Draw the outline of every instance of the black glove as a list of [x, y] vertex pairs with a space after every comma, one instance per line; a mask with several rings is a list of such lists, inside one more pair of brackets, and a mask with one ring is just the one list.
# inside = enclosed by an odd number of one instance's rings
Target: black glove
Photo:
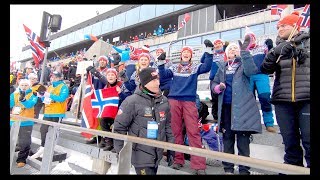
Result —
[[127, 82], [129, 80], [126, 74], [126, 70], [125, 69], [119, 72], [119, 76], [123, 82]]
[[277, 56], [281, 56], [280, 55], [283, 57], [290, 57], [288, 58], [292, 57], [295, 48], [291, 42], [284, 41], [286, 42], [283, 42], [279, 44], [275, 47], [274, 51]]
[[94, 75], [96, 77], [100, 78], [101, 77], [101, 73], [97, 71], [97, 69], [92, 66], [90, 66], [85, 70], [89, 70], [93, 76]]
[[307, 55], [304, 49], [296, 48], [294, 48], [294, 57], [298, 63], [299, 64], [304, 64], [305, 61], [307, 57]]
[[46, 87], [42, 85], [40, 85], [36, 91], [41, 95], [43, 96], [46, 91]]
[[167, 150], [167, 157], [168, 167], [170, 167], [174, 162], [175, 151]]
[[166, 52], [164, 52], [156, 59], [161, 60], [165, 60], [166, 58]]
[[19, 101], [23, 102], [23, 101], [27, 100], [25, 98], [25, 91], [20, 91]]
[[93, 69], [95, 68], [92, 66], [88, 66], [86, 69], [87, 72], [89, 72]]
[[210, 47], [213, 48], [214, 47], [213, 43], [209, 40], [207, 38], [204, 42], [204, 43], [206, 47]]
[[239, 39], [238, 41], [238, 45], [239, 43], [240, 50], [245, 51], [247, 51], [249, 47], [249, 46], [252, 42], [252, 40], [250, 36], [251, 35], [246, 35], [243, 44]]

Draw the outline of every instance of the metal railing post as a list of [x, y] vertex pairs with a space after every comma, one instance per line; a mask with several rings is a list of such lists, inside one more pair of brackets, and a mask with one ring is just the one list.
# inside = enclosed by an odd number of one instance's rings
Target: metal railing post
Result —
[[123, 147], [119, 153], [118, 164], [118, 174], [130, 174], [131, 163], [132, 147], [132, 142], [124, 142], [124, 146]]
[[20, 121], [15, 121], [11, 127], [10, 134], [10, 173], [12, 172], [12, 168], [14, 163], [13, 161], [14, 159], [15, 149], [18, 139], [19, 132], [20, 128], [21, 121], [19, 120]]
[[43, 156], [40, 170], [40, 174], [50, 174], [52, 163], [54, 153], [54, 149], [58, 136], [58, 129], [59, 127], [54, 126], [56, 127], [49, 126], [49, 130], [47, 134], [46, 139]]

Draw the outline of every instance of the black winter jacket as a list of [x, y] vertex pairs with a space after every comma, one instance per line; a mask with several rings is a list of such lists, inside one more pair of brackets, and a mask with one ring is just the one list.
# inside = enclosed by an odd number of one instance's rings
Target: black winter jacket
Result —
[[[275, 72], [275, 78], [271, 101], [273, 104], [280, 101], [285, 102], [291, 102], [306, 101], [310, 100], [310, 37], [309, 33], [305, 33], [299, 32], [292, 40], [296, 46], [297, 50], [301, 51], [301, 53], [305, 53], [307, 58], [303, 63], [298, 63], [296, 58], [293, 57], [293, 55], [285, 55], [281, 58], [277, 64], [277, 60], [279, 56], [275, 53], [274, 49], [271, 49], [265, 58], [260, 68], [262, 73], [271, 74]], [[281, 39], [278, 36], [276, 43], [278, 45], [285, 40]]]
[[[167, 98], [161, 94], [159, 97], [152, 98], [148, 95], [144, 93], [138, 88], [137, 88], [134, 94], [126, 98], [122, 103], [119, 109], [119, 112], [115, 119], [113, 132], [127, 135], [144, 138], [147, 138], [147, 129], [148, 121], [152, 121], [153, 115], [152, 106], [155, 110], [154, 112], [156, 120], [158, 123], [158, 131], [157, 140], [162, 141], [166, 141], [174, 143], [174, 137], [172, 133], [171, 126], [171, 117], [169, 105]], [[158, 166], [162, 157], [163, 149], [145, 145], [133, 143], [132, 150], [132, 157], [131, 162], [134, 167], [154, 167]], [[114, 139], [114, 147], [117, 153], [119, 152], [123, 146], [123, 141]]]

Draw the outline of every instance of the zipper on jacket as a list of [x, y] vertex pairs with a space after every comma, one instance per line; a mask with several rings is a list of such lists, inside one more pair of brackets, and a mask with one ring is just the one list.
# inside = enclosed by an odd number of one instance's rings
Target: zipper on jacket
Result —
[[296, 65], [296, 61], [294, 57], [292, 60], [292, 83], [291, 81], [292, 88], [291, 92], [292, 98], [292, 102], [295, 102], [295, 77]]

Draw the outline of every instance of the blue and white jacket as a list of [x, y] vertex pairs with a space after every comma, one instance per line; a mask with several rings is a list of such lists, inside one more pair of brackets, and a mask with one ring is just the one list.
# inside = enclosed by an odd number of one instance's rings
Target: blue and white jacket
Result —
[[249, 50], [249, 51], [253, 58], [253, 60], [256, 65], [258, 69], [258, 70], [257, 74], [261, 74], [260, 67], [263, 62], [264, 59], [268, 51], [268, 47], [265, 45], [257, 45], [257, 46]]
[[166, 68], [162, 65], [158, 66], [159, 73], [160, 75], [160, 79], [173, 78], [169, 94], [168, 93], [168, 98], [183, 101], [191, 101], [195, 102], [196, 100], [197, 81], [198, 75], [209, 72], [211, 68], [213, 55], [206, 52], [205, 52], [203, 56], [204, 56], [204, 63], [200, 63], [200, 64], [193, 63], [191, 66], [191, 73], [186, 72], [182, 72], [178, 73], [178, 68], [179, 64], [175, 64], [170, 67], [171, 68]]

